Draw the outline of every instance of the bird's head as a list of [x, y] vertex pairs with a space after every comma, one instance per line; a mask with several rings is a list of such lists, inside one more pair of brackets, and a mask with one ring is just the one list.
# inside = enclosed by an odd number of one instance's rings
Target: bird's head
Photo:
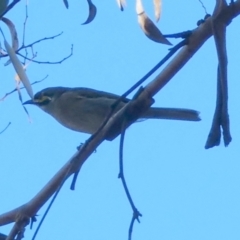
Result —
[[24, 105], [29, 104], [35, 105], [39, 107], [43, 110], [51, 114], [51, 109], [54, 108], [56, 101], [66, 90], [66, 88], [62, 87], [49, 87], [51, 88], [47, 88], [40, 91], [35, 94], [33, 99], [31, 99], [23, 103]]

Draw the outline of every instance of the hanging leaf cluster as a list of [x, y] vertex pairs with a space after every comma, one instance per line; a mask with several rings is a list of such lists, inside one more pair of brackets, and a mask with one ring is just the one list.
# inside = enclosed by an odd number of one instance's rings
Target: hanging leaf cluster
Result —
[[[142, 0], [136, 0], [136, 10], [138, 22], [140, 27], [145, 35], [151, 40], [155, 42], [170, 45], [172, 44], [165, 38], [161, 32], [154, 23], [148, 16], [145, 11], [142, 2]], [[89, 7], [89, 11], [88, 16], [86, 20], [83, 24], [84, 25], [89, 23], [93, 21], [95, 17], [97, 12], [97, 8], [96, 7], [91, 0], [87, 0]], [[162, 6], [162, 0], [153, 0], [154, 12], [156, 22], [158, 22], [160, 18], [161, 14]], [[117, 4], [121, 11], [123, 11], [126, 6], [126, 0], [117, 0]], [[63, 0], [65, 7], [68, 8], [69, 6], [68, 0]]]

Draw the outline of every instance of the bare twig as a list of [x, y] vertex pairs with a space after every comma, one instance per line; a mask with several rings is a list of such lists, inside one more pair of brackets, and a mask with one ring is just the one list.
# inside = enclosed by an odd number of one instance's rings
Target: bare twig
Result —
[[206, 15], [208, 15], [207, 9], [206, 8], [204, 4], [201, 0], [199, 0], [200, 3], [205, 12]]
[[[73, 174], [73, 177], [70, 187], [71, 190], [75, 190], [75, 187], [79, 172], [81, 171], [79, 170], [77, 171]], [[84, 144], [79, 144], [81, 145], [77, 147], [78, 151], [80, 151], [83, 145]]]
[[128, 239], [131, 240], [133, 227], [135, 221], [136, 219], [139, 223], [140, 222], [139, 217], [142, 217], [142, 215], [138, 210], [135, 205], [133, 201], [127, 186], [124, 174], [123, 163], [123, 147], [124, 143], [125, 131], [126, 126], [125, 125], [125, 121], [123, 121], [122, 130], [120, 139], [119, 156], [119, 174], [118, 176], [121, 180], [126, 194], [129, 202], [133, 211], [133, 215], [129, 229], [129, 232]]
[[[7, 93], [3, 96], [5, 97], [0, 98], [0, 101], [4, 101], [7, 96], [17, 91], [17, 88], [16, 88], [10, 92]], [[40, 80], [36, 81], [30, 84], [33, 85], [39, 83], [45, 80], [48, 76], [47, 74], [47, 76]], [[20, 89], [25, 89], [24, 85], [23, 87], [18, 88]]]
[[128, 234], [128, 240], [131, 240], [132, 239], [132, 235], [134, 223], [138, 218], [140, 216], [137, 214], [140, 214], [136, 211], [134, 211], [133, 214], [130, 224]]
[[17, 54], [25, 59], [26, 59], [39, 64], [60, 64], [69, 58], [73, 55], [73, 45], [71, 45], [71, 50], [68, 56], [65, 57], [59, 61], [54, 62], [46, 61], [39, 61], [31, 59], [27, 57], [26, 57], [18, 52]]
[[192, 33], [192, 31], [188, 30], [189, 31], [178, 32], [180, 33], [168, 34], [167, 34], [162, 35], [166, 38], [184, 38], [185, 39], [189, 37]]
[[38, 221], [37, 220], [37, 218], [35, 218], [39, 215], [35, 215], [31, 217], [30, 222], [30, 229], [34, 228], [33, 227], [34, 222]]
[[27, 45], [24, 45], [24, 41], [21, 47], [17, 50], [17, 53], [23, 49], [25, 48], [29, 48], [34, 47], [32, 46], [43, 41], [50, 40], [54, 39], [62, 35], [63, 33], [64, 32], [60, 32], [59, 34], [54, 35], [50, 37], [45, 37], [41, 39], [35, 41]]
[[48, 206], [37, 227], [32, 238], [32, 240], [34, 240], [36, 237], [38, 232], [39, 232], [41, 225], [42, 227], [43, 222], [47, 215], [50, 209], [57, 197], [67, 177], [68, 173], [69, 172], [66, 172], [65, 177], [62, 181], [62, 182], [59, 187], [56, 191]]
[[28, 9], [27, 0], [26, 0], [25, 11], [25, 18], [23, 26], [23, 33], [22, 46], [26, 45], [25, 44], [25, 41], [26, 27], [27, 22], [28, 18]]
[[[16, 53], [18, 53], [22, 50], [27, 48], [31, 48], [35, 45], [43, 41], [52, 40], [62, 35], [64, 33], [62, 32], [61, 32], [55, 35], [49, 37], [45, 37], [35, 41], [29, 44], [25, 45], [25, 35], [27, 19], [28, 19], [27, 4], [26, 7], [26, 17], [24, 22], [23, 33], [23, 41], [21, 47], [17, 49]], [[8, 54], [3, 54], [2, 53], [1, 58], [8, 57]]]
[[[63, 32], [59, 32], [61, 33], [54, 35], [50, 37], [45, 37], [41, 39], [35, 41], [27, 45], [25, 45], [24, 40], [25, 42], [24, 37], [25, 37], [23, 34], [23, 41], [22, 46], [15, 52], [19, 54], [20, 51], [27, 48], [32, 48], [34, 45], [43, 41], [55, 39], [55, 38], [60, 36], [64, 33]], [[8, 57], [8, 54], [3, 54], [2, 53], [1, 58]], [[24, 35], [25, 33], [25, 25], [27, 20], [25, 20], [24, 25]]]
[[[16, 54], [20, 56], [25, 60], [23, 61], [30, 60], [32, 62], [34, 62], [40, 64], [60, 64], [72, 56], [73, 52], [73, 45], [71, 45], [71, 49], [70, 54], [62, 59], [62, 60], [54, 62], [48, 61], [40, 61], [34, 60], [31, 58], [29, 58], [27, 57], [28, 53], [26, 49], [29, 48], [31, 48], [32, 50], [32, 55], [35, 56], [38, 54], [33, 52], [33, 48], [34, 45], [43, 41], [53, 39], [63, 34], [63, 32], [60, 33], [50, 37], [46, 37], [35, 41], [30, 44], [26, 45], [24, 45], [24, 41], [21, 47], [16, 51]], [[0, 58], [8, 57], [8, 54], [2, 54], [1, 53]], [[19, 52], [22, 50], [25, 49], [25, 56]]]
[[0, 133], [1, 134], [7, 130], [7, 129], [11, 124], [11, 122], [8, 123], [8, 124]]
[[[25, 7], [25, 20], [23, 26], [23, 33], [22, 46], [26, 45], [25, 44], [26, 27], [27, 22], [28, 18], [28, 5], [27, 1], [29, 0], [26, 0]], [[25, 55], [27, 58], [28, 54], [27, 48], [25, 48], [25, 49]], [[26, 58], [25, 60], [24, 58], [24, 66], [25, 64]]]

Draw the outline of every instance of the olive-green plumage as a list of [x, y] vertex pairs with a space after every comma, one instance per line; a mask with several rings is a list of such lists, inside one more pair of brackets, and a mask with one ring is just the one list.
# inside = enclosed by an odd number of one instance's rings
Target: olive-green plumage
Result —
[[[23, 104], [33, 104], [38, 106], [53, 117], [64, 126], [75, 131], [92, 134], [96, 132], [108, 114], [113, 104], [119, 97], [118, 95], [87, 88], [77, 88], [55, 87], [49, 87], [35, 94], [34, 99], [26, 102]], [[198, 121], [200, 120], [198, 112], [194, 110], [173, 108], [154, 108], [152, 107], [143, 114], [141, 118], [146, 119], [170, 119], [175, 120]], [[124, 99], [118, 106], [115, 111], [116, 112], [126, 104], [130, 99]]]

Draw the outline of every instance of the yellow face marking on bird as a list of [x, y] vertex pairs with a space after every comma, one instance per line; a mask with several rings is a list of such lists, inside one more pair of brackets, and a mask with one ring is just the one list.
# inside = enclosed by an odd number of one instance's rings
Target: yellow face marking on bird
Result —
[[46, 101], [49, 101], [47, 102], [51, 101], [51, 97], [42, 95], [41, 98], [37, 98], [33, 100], [34, 102], [38, 103], [42, 103]]

